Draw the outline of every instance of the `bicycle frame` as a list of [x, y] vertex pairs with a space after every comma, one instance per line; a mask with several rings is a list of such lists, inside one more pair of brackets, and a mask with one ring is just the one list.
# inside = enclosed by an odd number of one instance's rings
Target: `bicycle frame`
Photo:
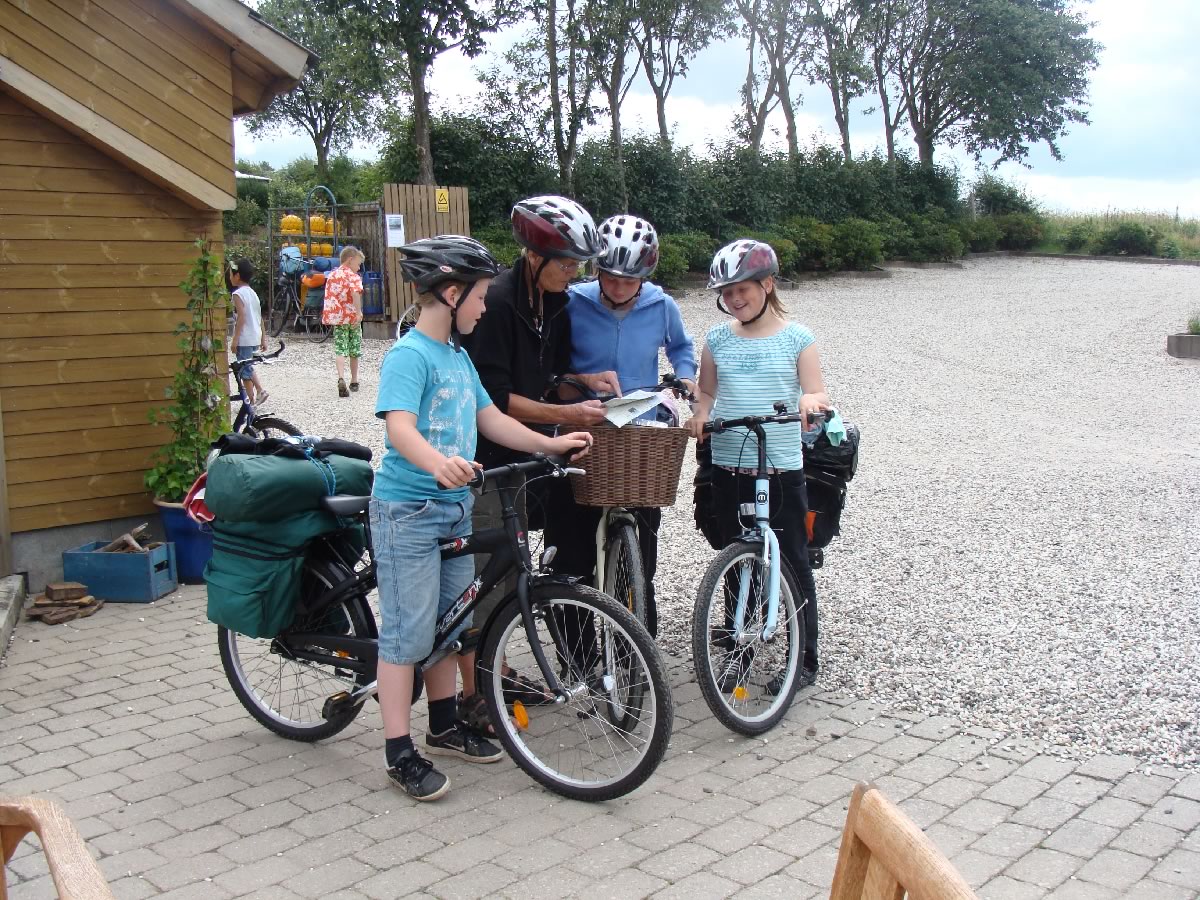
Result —
[[[744, 530], [741, 537], [756, 540], [761, 539], [763, 546], [762, 556], [764, 569], [767, 573], [767, 618], [760, 638], [766, 642], [773, 638], [778, 628], [780, 564], [781, 554], [777, 537], [770, 526], [769, 513], [770, 483], [767, 471], [765, 435], [761, 423], [749, 426], [756, 436], [759, 460], [755, 484], [755, 497], [753, 505], [755, 528]], [[758, 639], [759, 635], [749, 633], [745, 627], [745, 619], [751, 585], [751, 575], [744, 570], [740, 576], [733, 626], [734, 638], [737, 644], [748, 644]]]
[[[501, 496], [504, 526], [445, 541], [438, 546], [443, 560], [485, 553], [491, 554], [484, 568], [438, 621], [435, 631], [433, 652], [418, 664], [424, 669], [463, 649], [460, 641], [446, 641], [448, 637], [511, 570], [517, 569], [517, 588], [505, 596], [497, 610], [516, 597], [531, 649], [549, 689], [559, 703], [564, 702], [568, 697], [536, 637], [536, 627], [530, 599], [532, 585], [559, 577], [533, 573], [527, 539], [514, 505], [515, 495], [519, 489], [505, 485], [497, 487]], [[367, 676], [375, 676], [378, 663], [378, 640], [337, 636], [324, 633], [290, 633], [286, 637], [296, 648], [286, 646], [276, 637], [273, 648], [291, 658], [326, 665]], [[318, 606], [326, 608], [344, 599], [367, 592], [376, 586], [375, 561], [367, 527], [368, 565], [349, 579], [333, 587], [321, 597]], [[369, 684], [361, 685], [351, 692], [345, 702], [358, 703], [378, 693], [378, 679], [374, 678]], [[545, 621], [554, 643], [562, 645], [562, 638], [556, 622], [549, 616]], [[314, 652], [313, 647], [330, 652]]]

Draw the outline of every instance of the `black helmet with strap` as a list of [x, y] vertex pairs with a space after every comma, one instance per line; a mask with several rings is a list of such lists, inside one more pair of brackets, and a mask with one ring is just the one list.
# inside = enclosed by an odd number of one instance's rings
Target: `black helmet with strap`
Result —
[[404, 279], [415, 286], [419, 292], [432, 294], [437, 300], [451, 309], [451, 340], [456, 351], [461, 349], [461, 334], [457, 325], [458, 308], [450, 305], [439, 288], [444, 283], [453, 281], [470, 285], [483, 279], [493, 278], [499, 274], [499, 265], [484, 245], [472, 238], [458, 235], [442, 235], [415, 241], [398, 248], [404, 257], [399, 263]]

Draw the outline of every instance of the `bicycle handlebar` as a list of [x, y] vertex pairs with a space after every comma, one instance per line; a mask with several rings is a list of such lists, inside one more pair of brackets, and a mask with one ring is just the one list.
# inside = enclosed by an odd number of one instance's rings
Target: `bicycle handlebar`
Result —
[[[549, 474], [553, 477], [561, 477], [572, 474], [585, 474], [584, 470], [569, 466], [570, 459], [566, 456], [535, 453], [526, 461], [508, 464], [493, 468], [476, 470], [475, 475], [465, 486], [473, 488], [478, 487], [482, 488], [488, 480], [516, 473], [550, 470]], [[438, 483], [439, 491], [452, 489]]]
[[[551, 389], [564, 385], [572, 387], [579, 391], [586, 400], [597, 399], [603, 401], [614, 399], [616, 395], [608, 393], [600, 394], [596, 392], [579, 380], [569, 375], [559, 375], [552, 378], [550, 384]], [[662, 375], [660, 383], [654, 387], [648, 386], [638, 389], [655, 392], [667, 389], [674, 390], [689, 402], [695, 402], [695, 396], [675, 373], [669, 372]]]
[[[786, 412], [786, 407], [781, 403], [776, 403], [776, 409], [781, 410], [774, 415], [764, 416], [749, 416], [737, 419], [714, 419], [704, 424], [703, 431], [707, 434], [718, 433], [735, 428], [745, 428], [756, 429], [765, 424], [800, 422], [803, 418], [803, 414], [799, 411], [790, 413]], [[807, 425], [812, 426], [825, 423], [835, 410], [831, 409], [810, 413], [807, 418]]]
[[281, 340], [277, 349], [271, 353], [256, 352], [250, 358], [243, 360], [232, 360], [230, 363], [230, 370], [235, 376], [239, 375], [241, 369], [256, 362], [265, 362], [279, 357], [285, 349], [285, 343]]

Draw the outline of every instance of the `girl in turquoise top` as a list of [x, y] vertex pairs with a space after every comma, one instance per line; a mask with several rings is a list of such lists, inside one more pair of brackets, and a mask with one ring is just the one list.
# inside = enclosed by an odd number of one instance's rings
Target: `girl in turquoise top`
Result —
[[[719, 250], [711, 264], [709, 287], [719, 291], [718, 307], [734, 319], [713, 327], [705, 337], [694, 416], [686, 425], [699, 442], [707, 439], [702, 427], [714, 416], [726, 419], [773, 414], [773, 403], [783, 401], [789, 409], [810, 413], [830, 408], [814, 337], [808, 329], [789, 321], [774, 288], [779, 265], [773, 249], [766, 243], [741, 239]], [[784, 556], [796, 576], [805, 604], [806, 642], [800, 684], [809, 686], [816, 680], [818, 668], [818, 628], [814, 579], [808, 556], [806, 523], [807, 501], [803, 471], [801, 427], [798, 423], [765, 425], [771, 481], [771, 521]], [[712, 437], [714, 502], [720, 519], [721, 543], [730, 543], [741, 531], [739, 505], [753, 502], [758, 450], [755, 436], [732, 430]]]

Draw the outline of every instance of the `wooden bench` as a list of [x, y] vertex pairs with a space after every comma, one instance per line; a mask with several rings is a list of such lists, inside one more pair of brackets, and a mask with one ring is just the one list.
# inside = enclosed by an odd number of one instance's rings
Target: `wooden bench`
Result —
[[913, 821], [872, 785], [859, 783], [853, 792], [848, 811], [830, 896], [831, 900], [902, 900], [906, 895], [912, 900], [978, 900], [977, 896], [953, 866]]
[[62, 807], [53, 800], [35, 797], [8, 798], [0, 796], [0, 847], [3, 853], [3, 864], [0, 868], [0, 900], [7, 900], [7, 866], [22, 839], [31, 831], [38, 836], [47, 859], [49, 871], [60, 898], [67, 900], [115, 900], [106, 880], [87, 848], [82, 838]]

